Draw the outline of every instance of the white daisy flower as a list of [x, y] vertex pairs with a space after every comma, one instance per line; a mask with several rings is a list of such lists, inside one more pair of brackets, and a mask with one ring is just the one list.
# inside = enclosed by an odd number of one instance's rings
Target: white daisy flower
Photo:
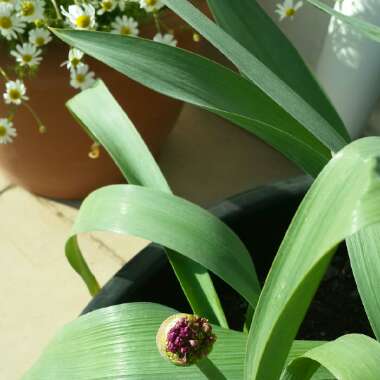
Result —
[[100, 8], [100, 9], [97, 10], [97, 14], [99, 15], [103, 15], [105, 13], [113, 11], [117, 6], [118, 4], [116, 0], [101, 0], [99, 4]]
[[14, 8], [16, 7], [17, 1], [18, 0], [0, 0], [0, 4], [8, 4], [12, 6]]
[[73, 27], [77, 29], [87, 29], [94, 28], [96, 24], [95, 19], [95, 9], [92, 5], [88, 4], [83, 4], [81, 5], [70, 5], [67, 12], [61, 5], [61, 11], [63, 15], [67, 17], [68, 20]]
[[43, 0], [20, 0], [17, 5], [17, 13], [21, 18], [24, 21], [28, 22], [32, 22], [39, 19], [43, 19], [44, 15], [44, 10], [45, 4]]
[[126, 4], [126, 0], [119, 0], [118, 3], [118, 5], [121, 11], [124, 11], [125, 9]]
[[114, 22], [111, 23], [112, 30], [111, 31], [112, 33], [131, 36], [137, 36], [139, 33], [138, 24], [135, 20], [134, 18], [123, 15], [122, 17], [116, 17]]
[[296, 13], [302, 6], [303, 5], [303, 1], [299, 1], [295, 3], [294, 4], [294, 0], [283, 0], [285, 1], [281, 4], [277, 4], [276, 7], [277, 8], [275, 11], [279, 16], [279, 20], [281, 21], [284, 19], [288, 17], [292, 20], [293, 18]]
[[13, 5], [8, 3], [0, 3], [0, 34], [8, 40], [15, 38], [17, 38], [17, 33], [23, 33], [25, 25], [23, 21], [13, 13]]
[[17, 79], [16, 81], [8, 81], [6, 84], [6, 91], [3, 95], [4, 100], [6, 104], [11, 104], [20, 105], [24, 100], [28, 100], [28, 97], [26, 95], [26, 88], [24, 84], [21, 80]]
[[177, 46], [178, 41], [176, 40], [172, 34], [168, 33], [164, 34], [158, 33], [154, 36], [153, 41], [173, 46]]
[[76, 68], [71, 70], [71, 79], [70, 83], [73, 88], [84, 90], [92, 86], [95, 81], [94, 76], [95, 76], [94, 72], [90, 71], [89, 70], [89, 66], [85, 64], [79, 64]]
[[0, 144], [4, 144], [11, 143], [16, 136], [17, 136], [17, 132], [15, 128], [13, 127], [13, 123], [8, 119], [4, 118], [0, 118]]
[[24, 43], [21, 45], [16, 45], [16, 50], [12, 50], [10, 54], [15, 57], [17, 62], [22, 66], [30, 66], [28, 67], [36, 66], [41, 62], [42, 58], [40, 55], [41, 54], [41, 50], [31, 43]]
[[36, 46], [41, 47], [49, 43], [52, 39], [50, 32], [46, 29], [41, 28], [38, 28], [30, 30], [29, 35], [29, 41]]
[[140, 7], [144, 9], [148, 12], [153, 12], [157, 11], [163, 7], [164, 5], [165, 4], [161, 1], [163, 0], [140, 0]]
[[62, 63], [61, 66], [66, 66], [68, 70], [75, 69], [78, 65], [82, 64], [82, 61], [84, 54], [81, 50], [74, 48], [73, 48], [69, 50], [68, 59], [68, 60]]

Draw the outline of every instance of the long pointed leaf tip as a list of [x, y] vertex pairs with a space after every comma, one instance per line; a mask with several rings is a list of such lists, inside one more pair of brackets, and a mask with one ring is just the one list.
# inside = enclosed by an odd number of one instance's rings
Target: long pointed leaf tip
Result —
[[178, 366], [188, 366], [194, 364], [209, 355], [216, 340], [216, 335], [213, 333], [212, 328], [207, 319], [199, 317], [195, 315], [183, 314], [175, 314], [164, 321], [161, 325], [157, 333], [156, 340], [157, 346], [160, 353], [163, 357]]

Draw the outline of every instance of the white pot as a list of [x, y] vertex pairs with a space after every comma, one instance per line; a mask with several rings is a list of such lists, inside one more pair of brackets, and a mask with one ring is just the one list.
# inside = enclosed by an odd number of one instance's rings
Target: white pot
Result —
[[[368, 119], [380, 94], [380, 44], [372, 41], [354, 31], [350, 26], [341, 22], [335, 18], [331, 18], [329, 27], [316, 71], [317, 77], [341, 116], [353, 138], [360, 136], [367, 124]], [[347, 15], [357, 17], [380, 26], [380, 0], [341, 0], [335, 4], [335, 9]]]
[[[258, 0], [259, 3], [272, 18], [297, 49], [312, 69], [315, 69], [317, 63], [319, 58], [329, 21], [329, 17], [314, 7], [306, 4], [300, 8], [293, 20], [285, 19], [279, 23], [279, 17], [275, 12], [276, 4], [278, 4], [283, 0]], [[329, 0], [328, 4], [332, 2]]]

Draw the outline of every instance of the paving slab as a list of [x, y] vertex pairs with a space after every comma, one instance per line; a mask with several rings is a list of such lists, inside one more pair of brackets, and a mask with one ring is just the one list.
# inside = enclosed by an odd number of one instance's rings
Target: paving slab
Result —
[[[89, 300], [90, 296], [79, 277], [70, 267], [65, 257], [63, 249], [77, 210], [59, 203], [36, 197], [17, 187], [12, 187], [0, 195], [0, 211], [3, 216], [0, 226], [0, 283], [2, 306], [0, 316], [0, 379], [13, 380], [19, 379], [26, 369], [30, 367], [46, 344], [60, 327], [77, 316]], [[92, 234], [81, 238], [81, 244], [90, 264], [102, 285], [136, 252], [145, 246], [148, 242], [132, 237], [126, 238]], [[112, 239], [112, 246], [108, 245]]]

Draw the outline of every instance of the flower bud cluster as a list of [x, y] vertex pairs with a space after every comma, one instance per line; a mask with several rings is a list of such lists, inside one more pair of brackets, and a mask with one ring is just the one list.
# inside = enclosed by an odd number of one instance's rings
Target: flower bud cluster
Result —
[[213, 345], [216, 341], [216, 337], [212, 330], [212, 326], [208, 322], [208, 320], [194, 315], [182, 314], [178, 314], [168, 318], [161, 326], [157, 335], [157, 343], [160, 353], [176, 365], [185, 366], [191, 365], [205, 357], [211, 352]]

